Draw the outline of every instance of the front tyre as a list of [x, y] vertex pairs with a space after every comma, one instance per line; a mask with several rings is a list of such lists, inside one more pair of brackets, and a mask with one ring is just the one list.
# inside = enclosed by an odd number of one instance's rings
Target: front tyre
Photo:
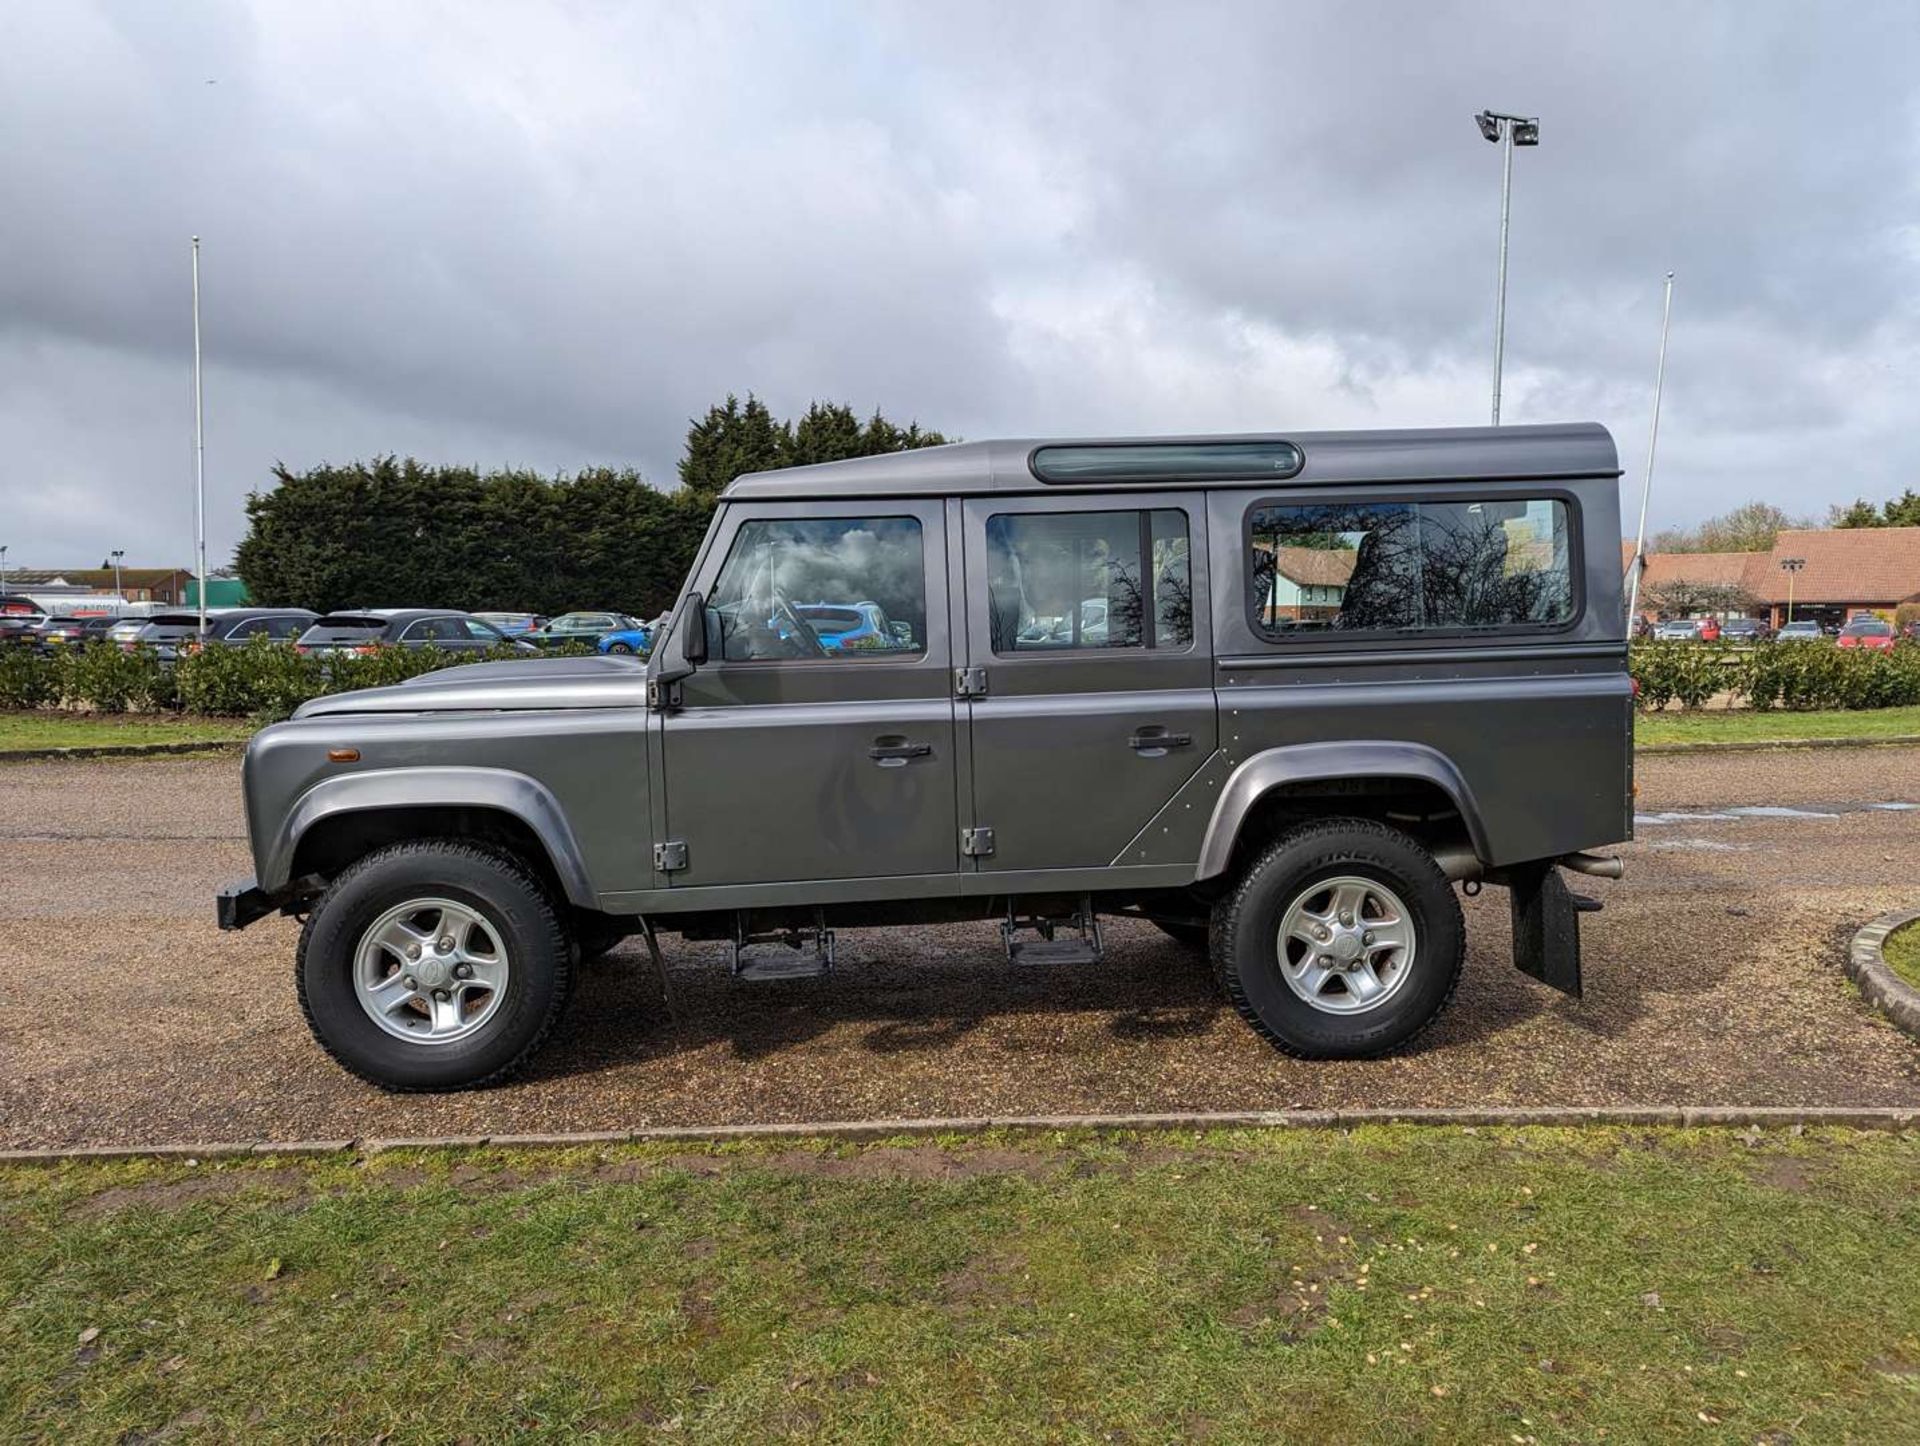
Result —
[[370, 854], [337, 877], [303, 930], [296, 962], [296, 984], [303, 1011], [317, 1040], [341, 1066], [372, 1083], [393, 1091], [451, 1090], [496, 1084], [519, 1070], [541, 1044], [564, 1008], [572, 976], [573, 943], [545, 888], [515, 857], [451, 839], [401, 843]]
[[1234, 890], [1214, 906], [1211, 957], [1225, 993], [1248, 1021], [1281, 1051], [1302, 1058], [1367, 1058], [1404, 1046], [1432, 1022], [1456, 989], [1464, 959], [1464, 926], [1457, 898], [1434, 858], [1407, 834], [1368, 819], [1334, 819], [1302, 825], [1279, 838], [1246, 869]]
[[607, 651], [614, 654], [628, 655], [633, 653], [634, 649], [632, 645], [622, 641], [618, 641], [609, 644]]

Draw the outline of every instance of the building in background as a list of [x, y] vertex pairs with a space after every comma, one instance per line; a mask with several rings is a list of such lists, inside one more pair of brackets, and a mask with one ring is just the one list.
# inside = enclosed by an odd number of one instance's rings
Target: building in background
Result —
[[[6, 575], [7, 588], [36, 594], [69, 592], [76, 594], [113, 593], [116, 587], [116, 570], [110, 566], [105, 568], [38, 569], [8, 567]], [[194, 583], [192, 569], [172, 568], [121, 567], [118, 571], [119, 594], [131, 602], [149, 602], [175, 606], [185, 603]], [[217, 596], [210, 584], [210, 595]]]
[[[1892, 620], [1902, 604], [1920, 607], [1920, 527], [1782, 530], [1768, 552], [1648, 554], [1639, 603], [1644, 618], [1699, 616], [1758, 616], [1777, 629], [1791, 616], [1837, 627], [1856, 614], [1874, 613]], [[1624, 543], [1623, 566], [1631, 567], [1632, 544]]]

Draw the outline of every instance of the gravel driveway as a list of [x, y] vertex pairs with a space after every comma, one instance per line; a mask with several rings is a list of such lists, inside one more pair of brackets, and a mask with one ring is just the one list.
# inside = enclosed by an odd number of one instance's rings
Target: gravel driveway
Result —
[[1838, 967], [1848, 922], [1920, 901], [1920, 812], [1873, 805], [1920, 802], [1920, 748], [1645, 758], [1639, 768], [1643, 822], [1623, 883], [1586, 882], [1607, 909], [1585, 920], [1587, 1000], [1569, 1002], [1511, 969], [1503, 891], [1467, 903], [1471, 943], [1465, 979], [1453, 1007], [1413, 1054], [1365, 1063], [1303, 1064], [1271, 1052], [1218, 999], [1202, 962], [1146, 926], [1112, 923], [1104, 967], [1008, 970], [991, 925], [841, 932], [839, 973], [832, 980], [735, 987], [726, 980], [721, 946], [666, 942], [681, 1014], [668, 1021], [643, 954], [632, 945], [585, 973], [569, 1014], [528, 1078], [493, 1092], [439, 1097], [389, 1097], [342, 1074], [307, 1037], [291, 987], [296, 925], [278, 918], [226, 936], [213, 927], [212, 890], [247, 869], [235, 758], [0, 764], [0, 844], [7, 860], [0, 906], [0, 1146], [615, 1129], [657, 1124], [1191, 1109], [1631, 1104], [1920, 1105], [1920, 1049], [1860, 1005]]

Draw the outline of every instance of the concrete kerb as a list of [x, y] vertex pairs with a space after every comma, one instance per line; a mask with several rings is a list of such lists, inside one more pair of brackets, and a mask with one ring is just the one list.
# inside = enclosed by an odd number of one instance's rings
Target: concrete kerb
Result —
[[1674, 755], [1704, 753], [1733, 753], [1790, 750], [1819, 750], [1907, 746], [1920, 745], [1920, 735], [1893, 735], [1880, 737], [1715, 741], [1657, 744], [1636, 744], [1635, 753], [1643, 755]]
[[344, 1155], [366, 1158], [397, 1152], [485, 1148], [509, 1150], [568, 1149], [634, 1143], [717, 1144], [742, 1141], [797, 1139], [861, 1140], [1010, 1133], [1210, 1131], [1232, 1129], [1346, 1129], [1391, 1125], [1468, 1128], [1612, 1126], [1767, 1129], [1832, 1127], [1900, 1131], [1920, 1126], [1920, 1107], [1813, 1107], [1633, 1106], [1536, 1108], [1307, 1110], [943, 1118], [805, 1122], [756, 1125], [660, 1127], [620, 1131], [437, 1136], [351, 1140], [336, 1139], [141, 1146], [88, 1146], [0, 1150], [0, 1164], [143, 1159], [197, 1161], [261, 1156]]
[[1920, 910], [1902, 910], [1881, 915], [1856, 931], [1851, 940], [1846, 963], [1847, 972], [1867, 999], [1897, 1027], [1910, 1036], [1920, 1040], [1920, 990], [1902, 980], [1884, 960], [1884, 942], [1890, 934], [1903, 926], [1920, 920]]

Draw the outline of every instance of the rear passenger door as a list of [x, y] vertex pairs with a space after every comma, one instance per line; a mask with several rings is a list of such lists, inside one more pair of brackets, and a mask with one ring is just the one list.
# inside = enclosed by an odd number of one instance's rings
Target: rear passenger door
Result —
[[[1217, 725], [1209, 640], [1203, 493], [1171, 492], [1123, 495], [980, 498], [962, 503], [966, 622], [965, 719], [971, 738], [971, 821], [975, 832], [970, 863], [978, 874], [998, 876], [1108, 868], [1216, 749]], [[996, 879], [1008, 888], [1046, 887], [1046, 879]], [[1058, 887], [1077, 889], [1095, 881], [1060, 877]]]

